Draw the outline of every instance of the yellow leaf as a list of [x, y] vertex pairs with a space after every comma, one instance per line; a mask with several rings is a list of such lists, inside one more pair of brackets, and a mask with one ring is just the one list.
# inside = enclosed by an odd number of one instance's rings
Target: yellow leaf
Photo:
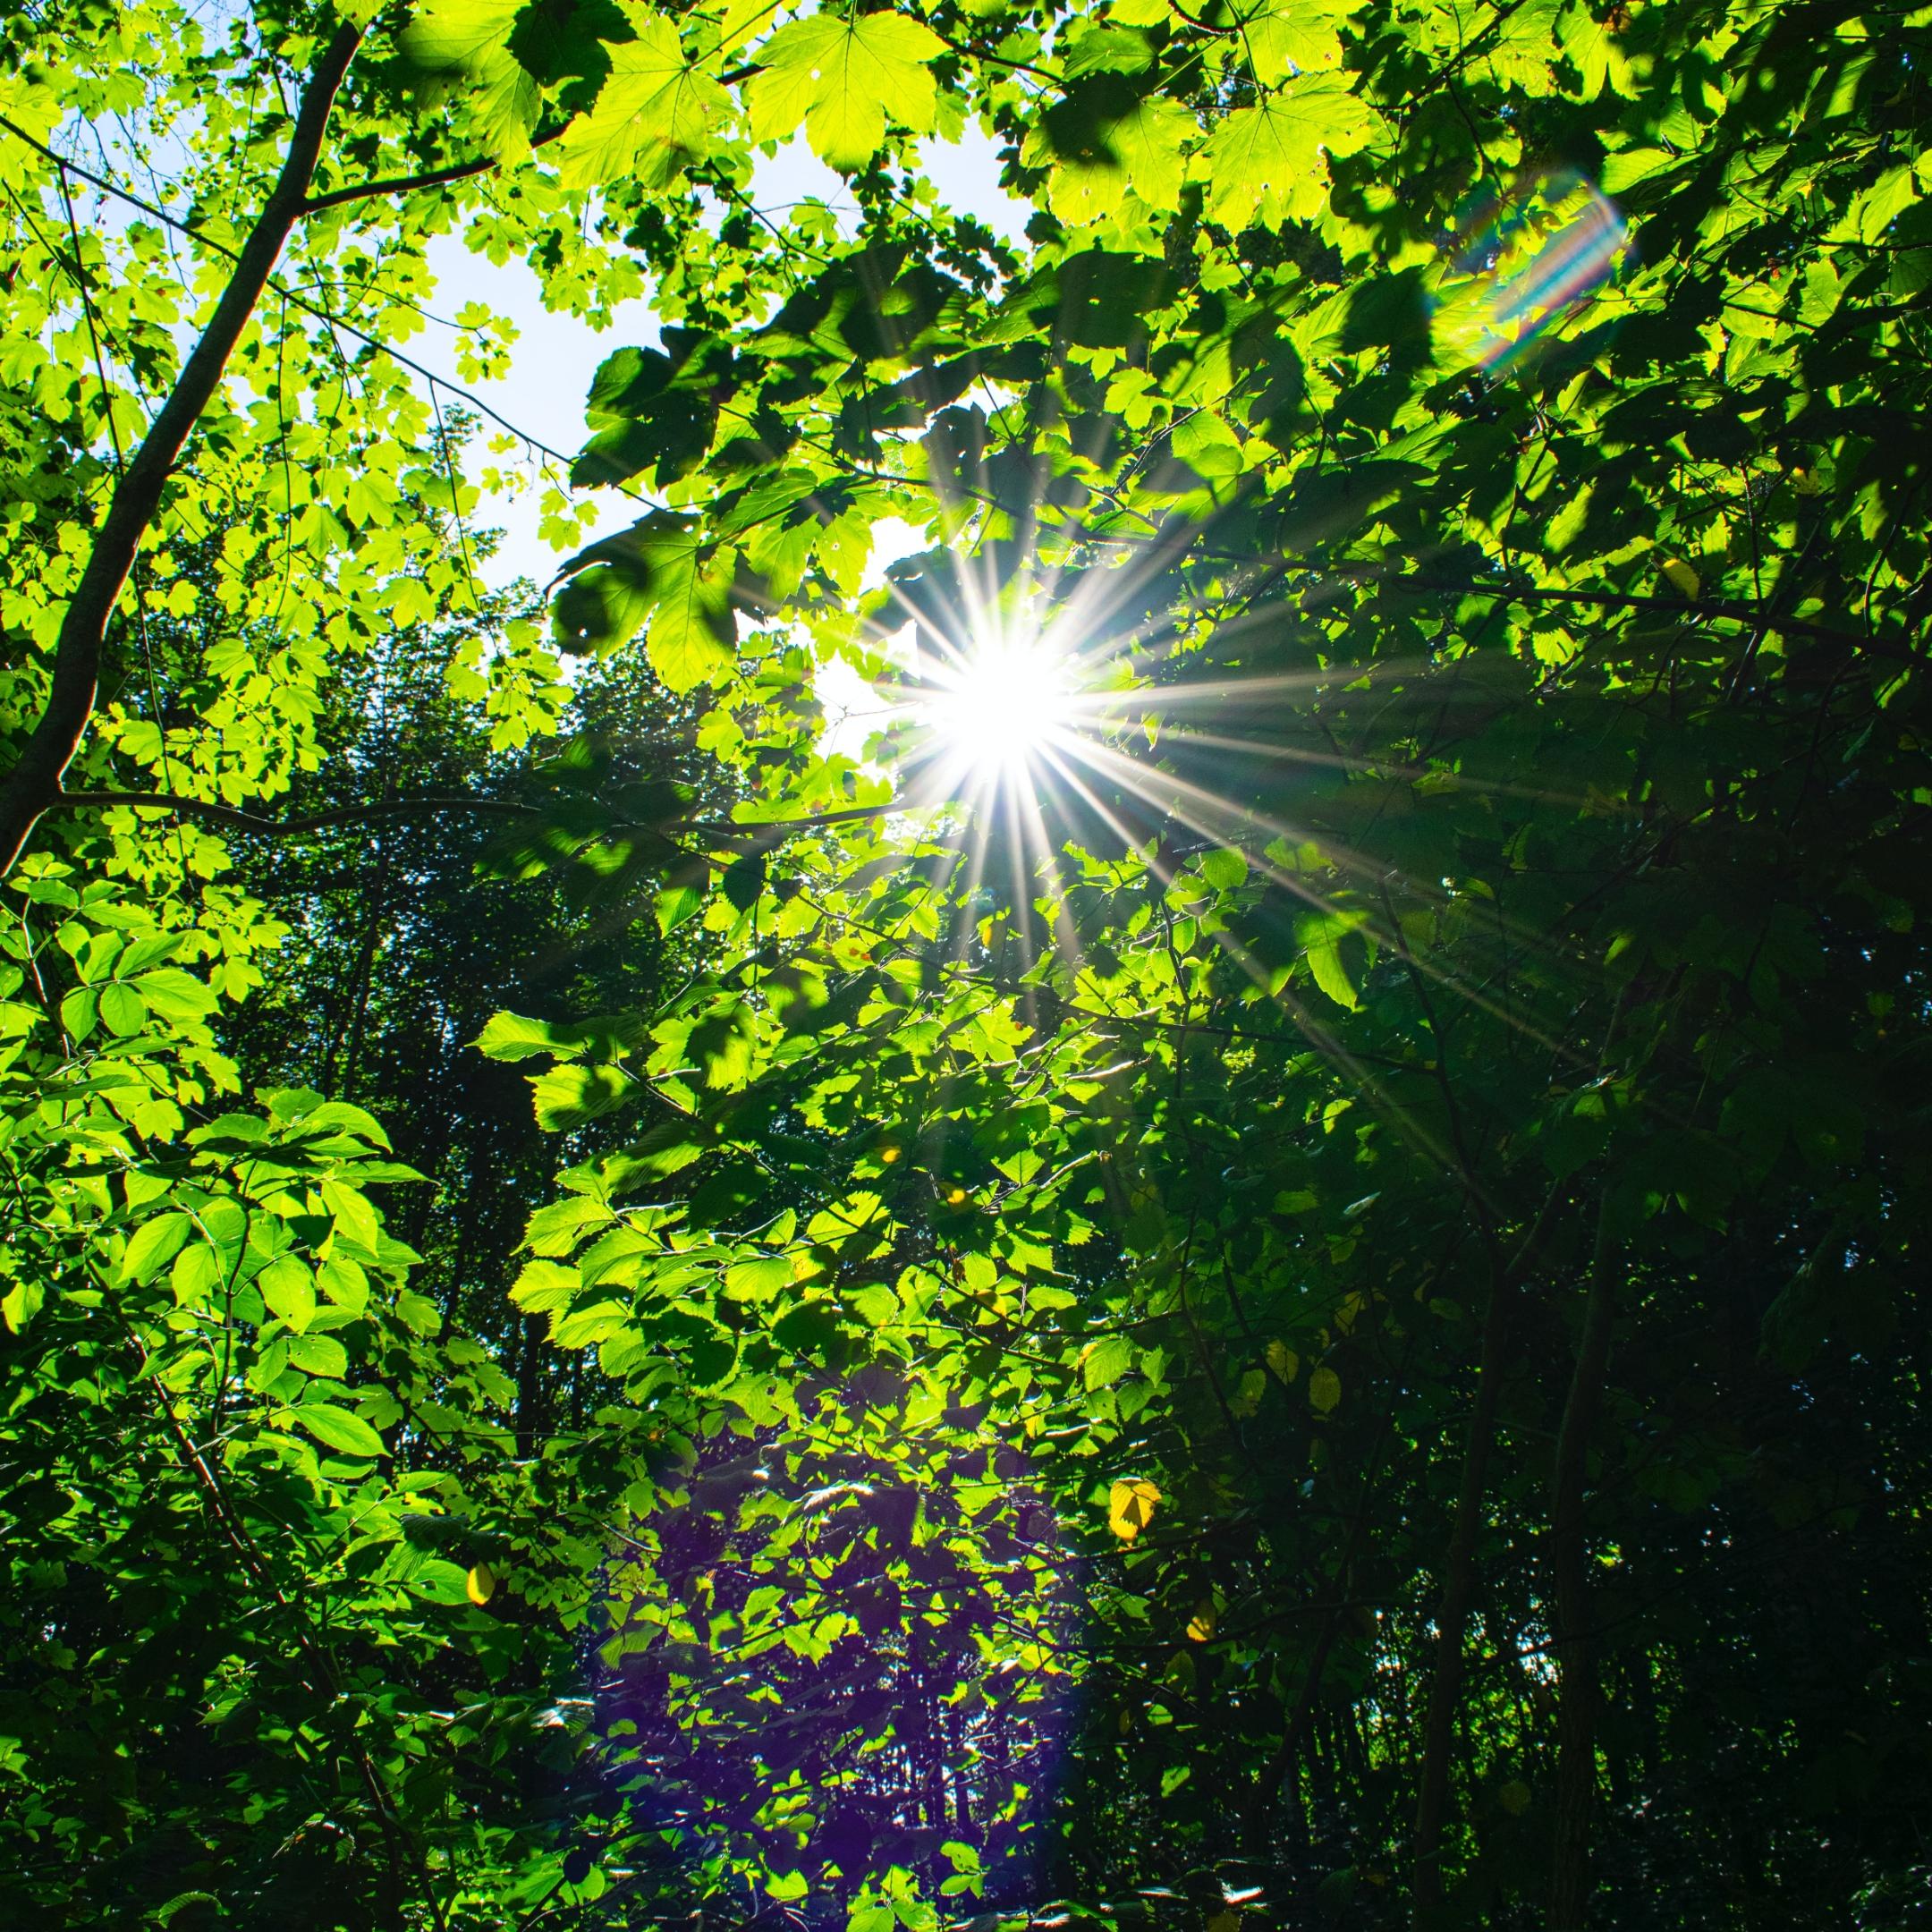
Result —
[[1326, 1414], [1336, 1407], [1342, 1398], [1342, 1384], [1338, 1374], [1331, 1368], [1320, 1367], [1311, 1373], [1309, 1390], [1309, 1402], [1319, 1412]]
[[491, 1568], [486, 1563], [479, 1563], [467, 1571], [465, 1581], [466, 1593], [470, 1602], [479, 1606], [487, 1605], [496, 1592], [496, 1580]]
[[1205, 1643], [1212, 1638], [1216, 1626], [1217, 1614], [1212, 1601], [1204, 1601], [1195, 1609], [1186, 1628], [1186, 1634], [1190, 1640], [1199, 1643]]
[[1688, 599], [1696, 600], [1700, 595], [1700, 580], [1695, 569], [1682, 560], [1672, 557], [1665, 559], [1660, 566], [1663, 576]]
[[1113, 1483], [1109, 1496], [1108, 1517], [1109, 1529], [1124, 1542], [1132, 1542], [1148, 1524], [1162, 1496], [1157, 1486], [1144, 1479], [1124, 1479]]
[[1279, 1379], [1285, 1383], [1292, 1383], [1299, 1370], [1299, 1358], [1295, 1352], [1277, 1339], [1268, 1344], [1266, 1356], [1267, 1366]]

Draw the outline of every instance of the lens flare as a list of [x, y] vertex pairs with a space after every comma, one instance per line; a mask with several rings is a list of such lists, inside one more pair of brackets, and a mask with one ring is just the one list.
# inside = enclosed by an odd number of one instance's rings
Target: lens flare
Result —
[[1436, 339], [1464, 360], [1487, 369], [1506, 369], [1615, 274], [1629, 247], [1629, 231], [1614, 204], [1580, 174], [1567, 171], [1536, 180], [1505, 203], [1493, 203], [1462, 226], [1469, 236], [1438, 280], [1435, 292]]

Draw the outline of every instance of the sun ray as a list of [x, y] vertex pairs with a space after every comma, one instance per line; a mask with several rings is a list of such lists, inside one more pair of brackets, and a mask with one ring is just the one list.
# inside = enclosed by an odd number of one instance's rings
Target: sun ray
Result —
[[[1297, 829], [1155, 767], [1133, 760], [1105, 745], [1084, 740], [1078, 741], [1078, 756], [1097, 769], [1102, 769], [1174, 820], [1219, 843], [1243, 844], [1240, 832], [1260, 832], [1294, 845], [1303, 842]], [[1456, 996], [1470, 1002], [1547, 1050], [1563, 1053], [1561, 1043], [1434, 962], [1417, 960], [1415, 966]], [[1320, 913], [1334, 914], [1339, 909], [1308, 881], [1261, 854], [1249, 853], [1250, 863], [1265, 877]], [[1329, 862], [1366, 880], [1386, 881], [1389, 867], [1324, 840], [1321, 852]], [[1440, 888], [1404, 878], [1404, 889], [1433, 904], [1447, 902]], [[1364, 920], [1361, 928], [1386, 947], [1397, 948], [1399, 936], [1378, 921]]]
[[[1398, 1131], [1429, 1158], [1448, 1168], [1453, 1166], [1448, 1150], [1387, 1091], [1384, 1083], [1309, 1013], [1307, 1007], [1230, 933], [1218, 929], [1210, 936], [1265, 997], [1282, 1010], [1296, 1030], [1330, 1063], [1367, 1093]], [[1178, 875], [1150, 856], [1149, 866], [1163, 885], [1171, 887]], [[1082, 791], [1089, 790], [1075, 774], [1067, 769], [1063, 775]], [[1205, 1035], [1218, 1030], [1206, 1023], [1200, 1030]]]
[[[921, 569], [891, 584], [896, 606], [916, 628], [911, 665], [883, 695], [910, 802], [962, 809], [956, 841], [969, 860], [963, 895], [969, 905], [985, 885], [991, 845], [1004, 847], [1014, 939], [1023, 947], [1024, 974], [1037, 967], [1038, 891], [1055, 907], [1055, 943], [1076, 947], [1047, 820], [1055, 796], [1092, 814], [1129, 848], [1146, 841], [1076, 768], [1203, 838], [1241, 848], [1262, 877], [1323, 916], [1347, 915], [1377, 947], [1403, 953], [1414, 970], [1547, 1049], [1556, 1046], [1523, 1012], [1406, 950], [1386, 902], [1389, 866], [1321, 838], [1322, 856], [1358, 888], [1378, 887], [1383, 903], [1337, 901], [1255, 845], [1308, 843], [1308, 833], [1154, 761], [1131, 757], [1111, 740], [1139, 719], [1181, 711], [1171, 737], [1188, 749], [1342, 771], [1387, 770], [1375, 761], [1215, 730], [1210, 714], [1250, 711], [1258, 699], [1304, 697], [1337, 681], [1336, 669], [1153, 682], [1147, 667], [1174, 657], [1148, 648], [1150, 630], [1177, 644], [1181, 631], [1169, 620], [1150, 626], [1118, 624], [1131, 597], [1158, 572], [1150, 563], [1086, 571], [1068, 588], [1069, 567], [1021, 559], [1008, 569], [991, 553], [928, 552]], [[1349, 668], [1350, 678], [1403, 679], [1428, 673], [1426, 658]], [[1568, 805], [1580, 802], [1538, 788], [1482, 784], [1456, 775], [1459, 785]], [[1245, 946], [1223, 947], [1270, 999], [1279, 994]], [[1452, 899], [1441, 883], [1402, 877], [1401, 891], [1438, 907]], [[953, 952], [963, 961], [977, 930], [970, 918], [956, 929]], [[1511, 924], [1498, 910], [1498, 939], [1509, 943]]]

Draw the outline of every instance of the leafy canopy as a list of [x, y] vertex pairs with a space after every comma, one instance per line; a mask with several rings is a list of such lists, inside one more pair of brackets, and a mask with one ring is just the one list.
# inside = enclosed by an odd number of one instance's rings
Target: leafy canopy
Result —
[[[1927, 581], [1925, 21], [1843, 5], [1177, 5], [655, 8], [602, 0], [191, 8], [51, 0], [0, 28], [0, 609], [8, 920], [0, 935], [0, 1140], [6, 1166], [4, 1698], [8, 1901], [35, 1923], [658, 1924], [674, 1911], [882, 1930], [955, 1909], [1328, 1923], [1896, 1924], [1922, 1888], [1919, 1308]], [[594, 324], [646, 292], [661, 327], [589, 375], [584, 429], [478, 419], [422, 348], [433, 243], [452, 235]], [[841, 657], [896, 700], [925, 664], [999, 624], [1067, 655], [1075, 723], [977, 801], [902, 724], [868, 763], [826, 743], [823, 666]], [[419, 1072], [379, 1053], [430, 959], [440, 1064], [462, 1023], [516, 1105], [426, 1122]], [[1028, 212], [1023, 245], [944, 203], [924, 142], [973, 137]], [[564, 581], [487, 593], [488, 493], [531, 492]], [[795, 137], [843, 176], [856, 212], [760, 206], [759, 155]], [[465, 384], [514, 356], [513, 325], [479, 302], [447, 320]], [[593, 489], [636, 500], [630, 529], [585, 547]], [[923, 547], [869, 575], [885, 528]]]

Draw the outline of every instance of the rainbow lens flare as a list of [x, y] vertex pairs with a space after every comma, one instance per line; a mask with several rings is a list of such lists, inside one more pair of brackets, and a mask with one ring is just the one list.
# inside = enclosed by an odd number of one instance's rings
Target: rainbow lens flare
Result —
[[1434, 291], [1437, 347], [1449, 359], [1492, 370], [1510, 367], [1618, 271], [1630, 246], [1629, 230], [1614, 204], [1582, 175], [1566, 171], [1538, 178], [1506, 201], [1493, 202], [1460, 227], [1470, 236], [1443, 272]]

